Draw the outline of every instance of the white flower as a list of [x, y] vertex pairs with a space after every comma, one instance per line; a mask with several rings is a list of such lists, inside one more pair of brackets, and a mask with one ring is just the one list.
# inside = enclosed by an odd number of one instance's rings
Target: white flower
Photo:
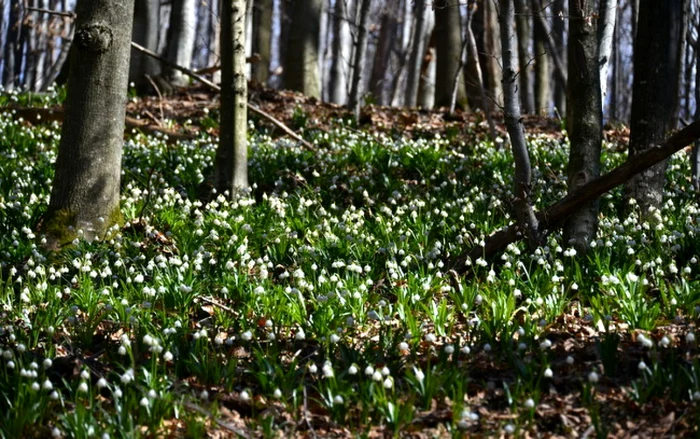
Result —
[[427, 343], [433, 343], [436, 341], [436, 337], [435, 334], [431, 333], [429, 333], [425, 335], [424, 338]]
[[686, 336], [686, 342], [691, 344], [695, 342], [695, 336], [693, 332], [688, 332]]
[[140, 405], [145, 408], [146, 407], [148, 407], [150, 403], [148, 398], [147, 397], [143, 397], [140, 401]]
[[599, 381], [599, 377], [597, 373], [595, 371], [591, 371], [588, 376], [588, 380], [589, 382], [594, 384], [598, 382]]
[[84, 381], [80, 383], [78, 387], [78, 391], [82, 393], [86, 393], [88, 390], [88, 386], [86, 382]]
[[386, 378], [383, 383], [384, 388], [389, 389], [391, 389], [393, 386], [393, 378], [389, 376], [389, 377]]
[[53, 388], [52, 382], [48, 379], [47, 379], [43, 382], [42, 387], [45, 390], [52, 390]]
[[340, 395], [336, 395], [333, 399], [333, 404], [336, 405], [342, 405], [344, 402], [344, 400], [342, 396]]
[[282, 393], [280, 389], [278, 388], [276, 388], [273, 393], [273, 397], [276, 399], [280, 399], [282, 397]]
[[250, 330], [246, 330], [241, 336], [242, 339], [246, 341], [250, 341], [252, 338], [252, 333]]
[[526, 408], [531, 409], [535, 407], [535, 403], [533, 399], [532, 398], [528, 398], [525, 402], [524, 405]]
[[108, 384], [107, 380], [103, 377], [99, 379], [96, 384], [98, 388], [103, 388], [107, 386]]
[[544, 377], [547, 378], [552, 378], [553, 376], [553, 370], [552, 372], [551, 368], [547, 368], [544, 372]]
[[246, 402], [250, 400], [250, 395], [248, 391], [247, 390], [243, 390], [240, 394], [240, 396], [241, 400], [246, 401]]
[[638, 365], [638, 369], [641, 371], [643, 371], [647, 369], [647, 367], [646, 363], [642, 360], [643, 361], [640, 361]]
[[358, 369], [356, 365], [354, 364], [352, 364], [348, 369], [348, 373], [351, 375], [355, 375], [358, 373]]

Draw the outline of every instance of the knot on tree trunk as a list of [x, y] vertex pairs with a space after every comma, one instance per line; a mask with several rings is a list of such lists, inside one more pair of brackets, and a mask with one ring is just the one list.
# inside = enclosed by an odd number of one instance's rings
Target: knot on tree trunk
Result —
[[80, 47], [90, 52], [99, 53], [103, 53], [110, 49], [113, 39], [113, 34], [110, 26], [103, 22], [94, 22], [78, 28], [75, 34], [75, 41]]

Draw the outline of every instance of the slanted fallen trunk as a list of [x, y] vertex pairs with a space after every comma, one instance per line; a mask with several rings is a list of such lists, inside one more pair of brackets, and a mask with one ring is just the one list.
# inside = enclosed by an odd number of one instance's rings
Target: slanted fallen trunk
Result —
[[[631, 157], [627, 161], [610, 172], [586, 184], [543, 211], [537, 213], [540, 235], [542, 236], [560, 227], [566, 219], [578, 209], [619, 185], [624, 183], [637, 174], [664, 160], [691, 143], [700, 138], [700, 119], [689, 125], [671, 136], [662, 144]], [[510, 244], [526, 237], [518, 225], [512, 225], [496, 232], [486, 239], [484, 246], [477, 246], [468, 253], [457, 258], [452, 264], [452, 269], [461, 274], [467, 272], [470, 268], [466, 261], [473, 261], [481, 257], [488, 259], [504, 250]]]

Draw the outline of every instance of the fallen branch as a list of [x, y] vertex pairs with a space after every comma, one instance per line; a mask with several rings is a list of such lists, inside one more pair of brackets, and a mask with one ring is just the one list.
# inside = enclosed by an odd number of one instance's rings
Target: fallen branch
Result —
[[[635, 175], [662, 161], [696, 140], [700, 138], [700, 119], [669, 137], [663, 144], [628, 158], [626, 162], [604, 175], [586, 184], [543, 211], [537, 213], [540, 231], [542, 236], [560, 227], [569, 216], [576, 212], [579, 208], [596, 199], [605, 193], [628, 180]], [[466, 255], [461, 256], [454, 262], [453, 269], [459, 273], [463, 273], [469, 270], [469, 263], [481, 257], [487, 259], [505, 250], [508, 245], [525, 237], [522, 231], [516, 224], [500, 230], [488, 237], [483, 246], [476, 246]]]
[[[61, 123], [64, 121], [64, 112], [62, 108], [13, 107], [0, 107], [0, 113], [7, 112], [13, 115], [14, 119], [22, 118], [25, 121], [34, 125], [55, 121]], [[161, 133], [168, 136], [168, 141], [173, 142], [180, 140], [191, 140], [196, 138], [196, 135], [188, 133], [182, 133], [152, 124], [147, 121], [126, 116], [125, 123], [125, 130], [138, 129], [147, 134]]]
[[[179, 71], [200, 82], [218, 93], [222, 90], [220, 87], [202, 76], [191, 70], [171, 62], [160, 56], [154, 52], [132, 41], [131, 45], [134, 49], [158, 60], [171, 68]], [[257, 114], [267, 119], [291, 137], [301, 143], [308, 148], [313, 149], [312, 145], [297, 134], [283, 123], [268, 113], [248, 102], [247, 105], [248, 109]]]

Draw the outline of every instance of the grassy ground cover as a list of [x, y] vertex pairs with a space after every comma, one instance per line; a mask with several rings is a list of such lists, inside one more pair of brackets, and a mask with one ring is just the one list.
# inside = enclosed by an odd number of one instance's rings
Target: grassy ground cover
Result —
[[[57, 123], [30, 127], [6, 112], [0, 122], [0, 437], [351, 437], [516, 436], [697, 435], [700, 422], [700, 357], [695, 333], [700, 314], [700, 206], [689, 184], [689, 167], [685, 153], [671, 159], [665, 204], [655, 217], [642, 222], [634, 208], [624, 209], [619, 191], [603, 197], [600, 233], [589, 256], [578, 255], [553, 232], [546, 246], [529, 255], [521, 245], [512, 245], [497, 261], [473, 260], [473, 275], [461, 278], [450, 272], [451, 260], [511, 221], [512, 158], [501, 142], [459, 140], [446, 131], [405, 137], [395, 130], [371, 134], [338, 122], [328, 130], [307, 129], [304, 136], [316, 146], [313, 151], [268, 136], [263, 128], [251, 129], [251, 193], [233, 203], [207, 187], [217, 140], [204, 132], [194, 141], [171, 144], [159, 136], [130, 135], [125, 144], [122, 210], [126, 221], [100, 242], [75, 241], [58, 254], [45, 253], [35, 227], [48, 203], [59, 132]], [[546, 133], [528, 138], [535, 169], [537, 204], [541, 208], [565, 195], [566, 140]], [[605, 145], [606, 170], [625, 159], [617, 144]], [[311, 116], [298, 110], [294, 116], [302, 127]]]

